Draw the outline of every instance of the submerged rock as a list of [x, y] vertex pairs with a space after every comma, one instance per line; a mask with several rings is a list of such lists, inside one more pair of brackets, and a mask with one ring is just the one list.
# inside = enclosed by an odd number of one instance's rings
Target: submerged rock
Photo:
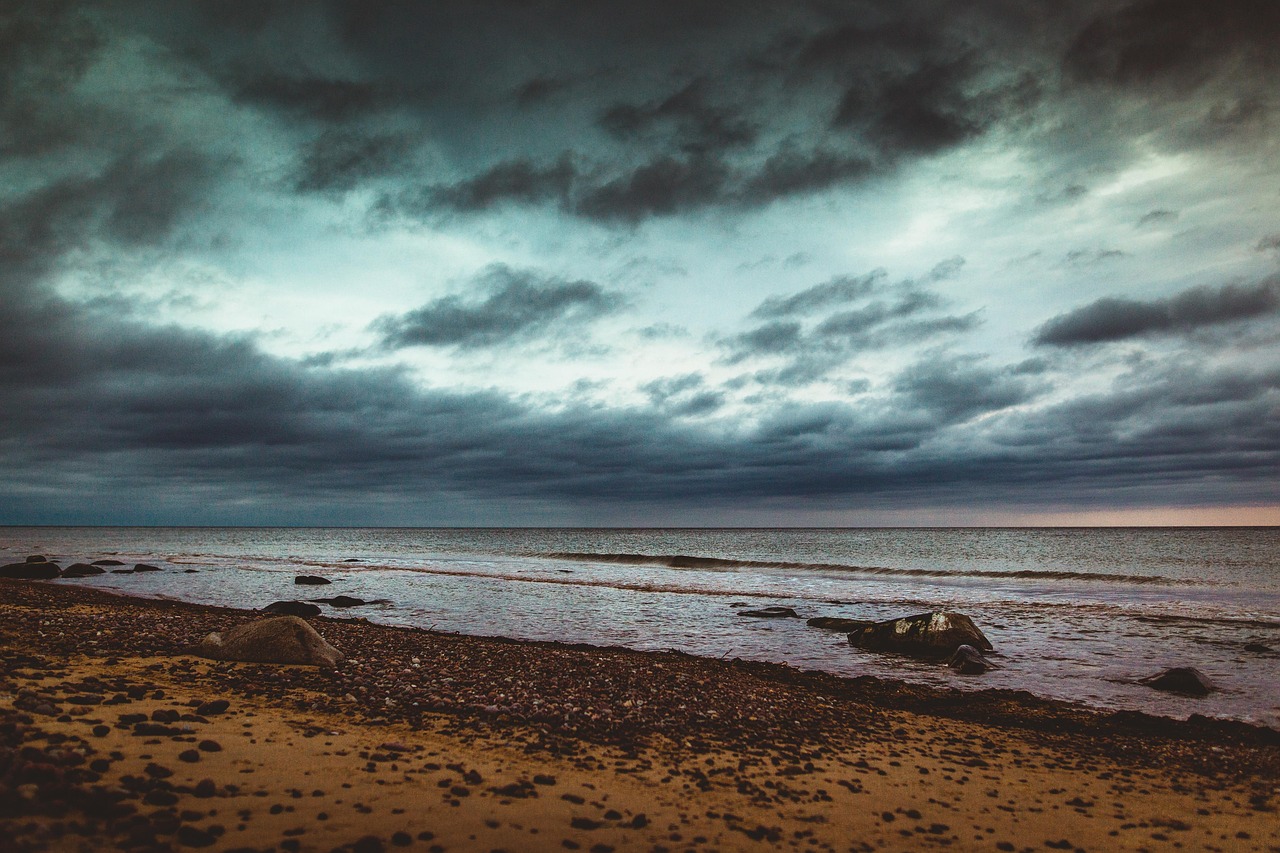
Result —
[[0, 566], [0, 577], [5, 578], [32, 580], [57, 578], [60, 574], [60, 568], [58, 564], [42, 560], [37, 561], [32, 560]]
[[77, 563], [69, 566], [61, 572], [61, 577], [74, 579], [96, 575], [105, 574], [105, 569], [95, 565], [81, 563]]
[[794, 609], [787, 607], [773, 606], [752, 610], [739, 610], [737, 615], [742, 616], [762, 618], [799, 618]]
[[359, 598], [343, 595], [333, 597], [312, 599], [311, 601], [327, 604], [334, 607], [350, 607], [363, 605], [373, 603]]
[[100, 559], [92, 562], [91, 565], [100, 566], [121, 566], [125, 564], [121, 561], [112, 559]]
[[200, 656], [217, 660], [283, 664], [296, 664], [332, 667], [344, 660], [344, 654], [332, 646], [305, 621], [295, 616], [283, 616], [243, 624], [223, 633], [211, 633], [192, 650]]
[[261, 609], [265, 612], [294, 616], [319, 616], [322, 610], [314, 604], [300, 601], [276, 601]]
[[848, 633], [861, 630], [873, 624], [869, 621], [837, 617], [815, 617], [807, 620], [806, 624], [811, 627]]
[[331, 581], [323, 577], [308, 575], [300, 575], [295, 577], [294, 584], [299, 585], [329, 585]]
[[158, 572], [163, 570], [159, 567], [154, 565], [138, 563], [140, 564], [135, 564], [134, 569], [135, 572]]
[[1243, 649], [1248, 652], [1265, 654], [1274, 651], [1268, 646], [1259, 642], [1251, 642], [1244, 645]]
[[1198, 697], [1205, 696], [1219, 689], [1202, 672], [1193, 667], [1178, 667], [1168, 669], [1158, 674], [1139, 680], [1140, 683], [1157, 690]]
[[955, 613], [936, 611], [892, 620], [872, 623], [849, 634], [849, 645], [874, 651], [892, 652], [926, 658], [949, 659], [961, 645], [970, 645], [981, 651], [990, 651], [994, 647], [968, 616]]
[[949, 662], [949, 666], [959, 674], [968, 675], [981, 675], [990, 669], [999, 668], [994, 664], [987, 660], [978, 649], [971, 645], [964, 644], [958, 647]]

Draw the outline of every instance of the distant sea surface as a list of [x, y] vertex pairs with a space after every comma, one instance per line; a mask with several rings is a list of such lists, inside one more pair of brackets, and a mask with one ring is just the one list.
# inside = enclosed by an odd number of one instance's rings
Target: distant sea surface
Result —
[[[166, 571], [57, 581], [157, 598], [254, 608], [276, 601], [343, 594], [388, 602], [326, 613], [458, 633], [679, 651], [707, 657], [771, 661], [848, 676], [871, 675], [955, 689], [1011, 688], [1108, 709], [1126, 708], [1179, 717], [1200, 713], [1280, 727], [1280, 528], [798, 529], [325, 529], [0, 527], [0, 558], [6, 563], [39, 553], [63, 564], [105, 558], [156, 564]], [[851, 648], [844, 635], [807, 627], [802, 619], [757, 619], [738, 615], [743, 606], [792, 606], [802, 617], [831, 616], [881, 620], [940, 608], [969, 614], [995, 644], [999, 669], [978, 677], [955, 675], [944, 666]], [[1166, 695], [1134, 682], [1167, 666], [1196, 666], [1222, 689], [1203, 700]], [[333, 585], [308, 588], [292, 583], [296, 574], [324, 575]], [[1249, 643], [1264, 644], [1274, 652], [1245, 651]]]

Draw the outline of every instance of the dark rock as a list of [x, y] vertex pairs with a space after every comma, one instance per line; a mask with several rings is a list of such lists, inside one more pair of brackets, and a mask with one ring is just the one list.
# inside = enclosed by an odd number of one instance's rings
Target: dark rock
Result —
[[1158, 690], [1191, 696], [1202, 697], [1219, 689], [1198, 669], [1191, 667], [1178, 667], [1168, 669], [1158, 674], [1140, 680], [1141, 683]]
[[1268, 653], [1274, 651], [1270, 647], [1262, 643], [1252, 642], [1247, 644], [1243, 647], [1245, 651], [1256, 653]]
[[738, 611], [737, 615], [742, 616], [762, 618], [799, 618], [794, 609], [788, 607], [776, 606], [772, 606], [753, 610], [742, 610]]
[[139, 563], [134, 565], [134, 572], [158, 572], [163, 570], [160, 567], [148, 564]]
[[331, 667], [344, 660], [344, 655], [326, 641], [306, 621], [294, 616], [284, 616], [242, 624], [222, 634], [212, 633], [194, 649], [194, 654], [218, 660], [287, 664], [299, 664]]
[[60, 567], [55, 563], [42, 561], [29, 560], [28, 562], [8, 564], [0, 567], [0, 578], [23, 579], [29, 580], [57, 578], [60, 574]]
[[183, 824], [177, 831], [177, 840], [181, 845], [191, 847], [207, 847], [216, 843], [216, 836], [207, 831], [188, 824]]
[[870, 621], [836, 617], [816, 617], [807, 620], [807, 625], [811, 627], [847, 633], [860, 630], [871, 625]]
[[102, 574], [105, 573], [105, 569], [95, 565], [80, 563], [76, 563], [69, 566], [61, 572], [61, 577], [66, 578], [78, 578]]
[[949, 662], [949, 666], [960, 674], [967, 675], [980, 675], [989, 670], [997, 667], [985, 658], [978, 649], [970, 645], [965, 644], [958, 647]]
[[300, 575], [295, 577], [294, 582], [297, 585], [329, 585], [331, 581], [323, 577], [308, 575]]
[[277, 601], [263, 608], [264, 612], [274, 613], [283, 615], [309, 617], [319, 615], [322, 611], [317, 605], [299, 601]]
[[212, 716], [221, 714], [226, 712], [230, 705], [229, 701], [225, 699], [218, 699], [201, 703], [196, 709], [196, 713], [201, 716]]
[[355, 563], [364, 562], [360, 559], [356, 558], [347, 558], [341, 562], [350, 563]]
[[335, 597], [311, 599], [311, 601], [327, 604], [331, 606], [340, 608], [358, 606], [373, 603], [362, 599], [344, 595], [340, 595]]
[[125, 564], [121, 561], [112, 559], [100, 559], [92, 562], [91, 565], [100, 566], [121, 566]]
[[113, 574], [134, 574], [136, 570], [130, 569], [114, 569], [110, 571]]
[[874, 651], [891, 652], [920, 657], [938, 659], [950, 659], [960, 645], [970, 645], [981, 651], [990, 651], [994, 647], [968, 616], [954, 613], [937, 611], [873, 623], [859, 630], [849, 633], [849, 643], [854, 646]]
[[30, 555], [25, 558], [25, 562], [30, 563], [42, 563], [47, 562], [47, 558], [42, 555]]

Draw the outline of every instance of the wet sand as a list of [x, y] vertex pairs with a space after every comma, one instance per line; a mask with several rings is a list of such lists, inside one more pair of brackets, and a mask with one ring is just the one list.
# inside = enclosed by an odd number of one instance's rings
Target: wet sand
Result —
[[843, 679], [777, 666], [608, 649], [457, 636], [323, 618], [308, 620], [349, 658], [336, 670], [211, 662], [183, 653], [204, 635], [257, 617], [245, 611], [119, 597], [66, 585], [0, 581], [0, 832], [12, 849], [409, 850], [916, 850], [946, 847], [959, 850], [1280, 850], [1280, 732], [1201, 719], [1179, 722], [1130, 713], [1102, 714], [1017, 693], [936, 691], [872, 679]]

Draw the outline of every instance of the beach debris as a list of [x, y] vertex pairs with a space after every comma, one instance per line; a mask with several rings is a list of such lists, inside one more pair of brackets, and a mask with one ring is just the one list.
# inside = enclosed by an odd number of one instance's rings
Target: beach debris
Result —
[[815, 617], [807, 620], [806, 624], [811, 627], [847, 633], [858, 631], [873, 624], [872, 622], [865, 620], [860, 620], [838, 617]]
[[737, 615], [742, 616], [762, 618], [800, 618], [795, 610], [789, 607], [775, 606], [751, 610], [740, 610]]
[[1189, 696], [1202, 697], [1219, 689], [1202, 672], [1193, 667], [1176, 667], [1167, 669], [1160, 673], [1146, 678], [1140, 679], [1139, 683], [1161, 691], [1181, 694]]
[[344, 654], [328, 643], [309, 623], [295, 616], [283, 616], [242, 624], [223, 633], [211, 633], [192, 650], [196, 655], [217, 660], [283, 664], [296, 664], [331, 667], [345, 660]]
[[76, 563], [69, 566], [61, 572], [61, 577], [71, 579], [103, 574], [106, 570], [98, 566], [82, 563]]
[[963, 644], [957, 648], [948, 665], [959, 674], [966, 675], [980, 675], [991, 669], [998, 668], [995, 664], [987, 660], [982, 654], [980, 650], [971, 645]]
[[16, 579], [50, 579], [58, 577], [61, 571], [58, 564], [47, 561], [45, 557], [37, 555], [27, 557], [24, 562], [0, 566], [0, 577]]
[[295, 577], [294, 582], [295, 585], [329, 585], [331, 581], [323, 577], [311, 575], [300, 575]]
[[969, 645], [983, 651], [992, 651], [992, 644], [970, 618], [962, 614], [940, 611], [935, 611], [870, 624], [848, 635], [850, 645], [868, 650], [890, 652], [935, 659], [950, 659], [960, 645]]
[[301, 601], [276, 601], [261, 609], [265, 612], [302, 617], [316, 616], [321, 614], [321, 609], [316, 605]]

